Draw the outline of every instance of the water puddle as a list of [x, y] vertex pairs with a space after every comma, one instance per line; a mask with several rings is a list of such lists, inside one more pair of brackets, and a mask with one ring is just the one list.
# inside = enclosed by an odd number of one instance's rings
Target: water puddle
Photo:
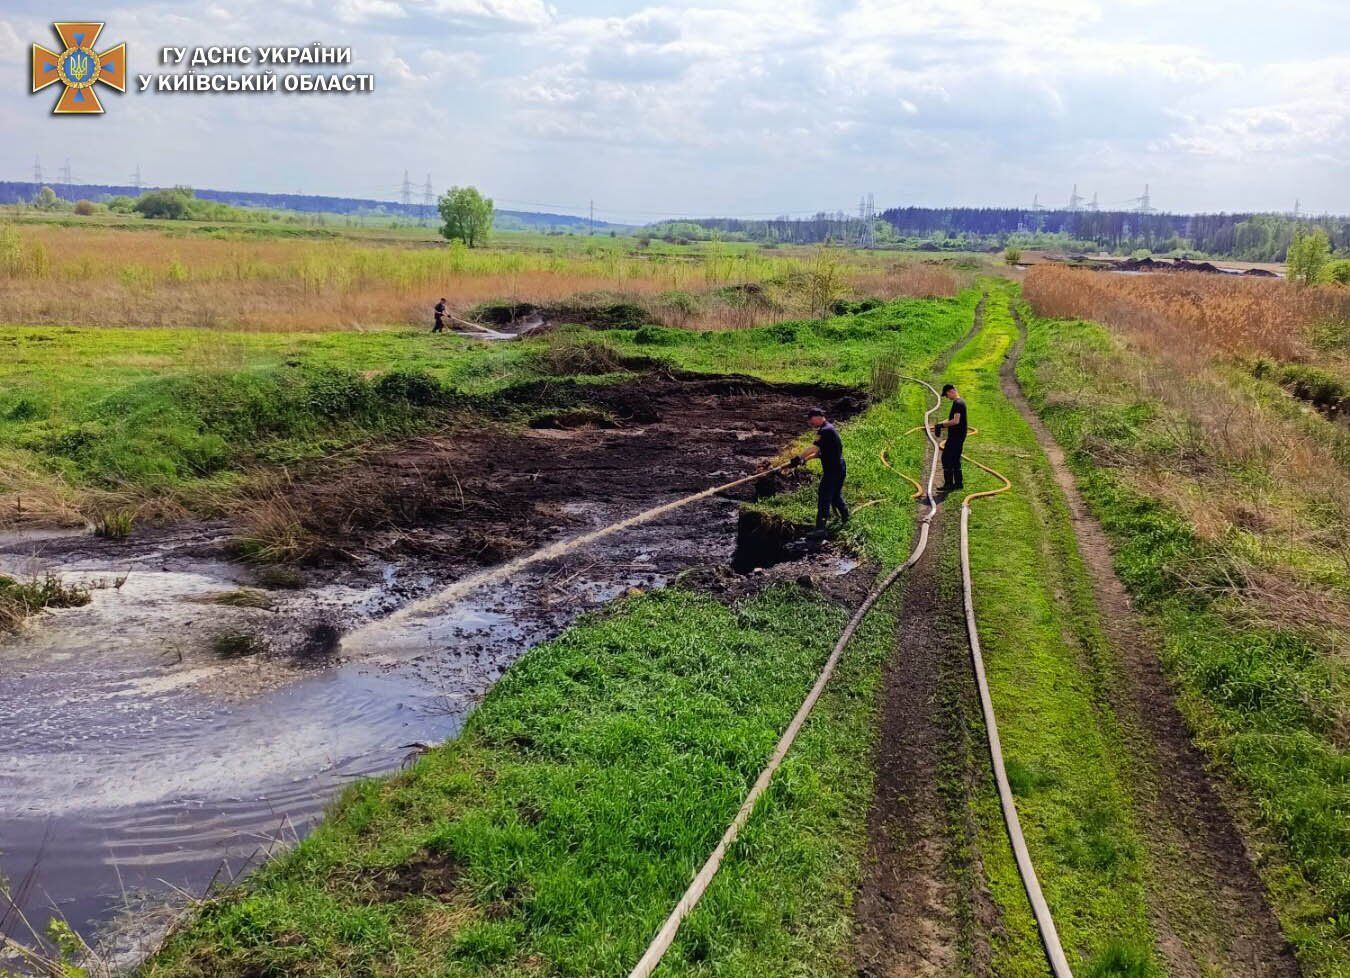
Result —
[[[200, 894], [305, 834], [344, 784], [397, 768], [413, 743], [434, 743], [454, 735], [470, 710], [519, 654], [631, 588], [658, 588], [687, 567], [730, 559], [736, 504], [714, 499], [599, 542], [560, 560], [535, 564], [492, 586], [460, 594], [392, 627], [367, 627], [410, 598], [441, 592], [446, 582], [429, 573], [386, 565], [371, 583], [339, 582], [297, 592], [270, 592], [271, 609], [211, 603], [249, 580], [247, 568], [192, 555], [195, 547], [176, 545], [101, 558], [95, 546], [64, 556], [31, 554], [33, 540], [0, 539], [0, 574], [58, 573], [64, 581], [94, 586], [88, 607], [51, 612], [0, 644], [0, 865], [28, 922], [39, 931], [60, 914], [113, 960], [131, 961], [159, 936], [167, 918], [143, 910]], [[235, 629], [262, 634], [271, 652], [237, 660], [213, 652], [212, 637]], [[332, 644], [319, 659], [297, 654], [317, 625], [363, 636], [360, 642]], [[612, 508], [572, 504], [567, 515], [584, 528], [613, 520]], [[11, 912], [3, 931], [19, 939], [32, 937]], [[135, 908], [134, 927], [107, 926]]]

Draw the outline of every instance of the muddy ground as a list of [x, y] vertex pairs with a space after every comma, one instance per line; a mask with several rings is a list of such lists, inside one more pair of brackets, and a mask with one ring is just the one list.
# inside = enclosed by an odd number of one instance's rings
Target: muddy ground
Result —
[[[443, 605], [366, 643], [347, 641], [402, 608], [488, 566], [764, 467], [806, 429], [805, 409], [818, 402], [842, 419], [864, 407], [864, 398], [847, 390], [651, 372], [629, 382], [588, 387], [561, 380], [511, 392], [493, 416], [461, 416], [449, 430], [368, 453], [361, 460], [306, 466], [247, 502], [236, 520], [139, 529], [124, 541], [32, 532], [0, 539], [0, 573], [55, 573], [95, 587], [89, 606], [45, 614], [0, 643], [0, 778], [10, 790], [0, 793], [0, 869], [14, 882], [27, 916], [39, 928], [56, 911], [124, 963], [153, 943], [166, 918], [144, 914], [171, 889], [200, 895], [213, 880], [227, 882], [274, 845], [304, 833], [343, 783], [399, 766], [410, 744], [452, 737], [468, 711], [520, 654], [616, 596], [684, 579], [729, 600], [774, 581], [797, 582], [850, 602], [870, 573], [830, 547], [808, 551], [792, 541], [793, 528], [739, 520], [736, 501], [714, 497]], [[267, 568], [238, 559], [240, 537], [278, 535], [303, 539], [296, 564]], [[743, 499], [784, 486], [775, 476], [737, 493]], [[2, 914], [4, 932], [26, 938], [12, 914]]]

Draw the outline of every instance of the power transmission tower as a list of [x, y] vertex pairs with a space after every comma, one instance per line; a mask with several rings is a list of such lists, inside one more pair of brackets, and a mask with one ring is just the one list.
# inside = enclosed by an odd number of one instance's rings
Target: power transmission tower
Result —
[[1301, 201], [1297, 198], [1294, 205], [1293, 214], [1293, 218], [1297, 220], [1301, 215]]
[[412, 185], [410, 181], [408, 172], [405, 168], [401, 191], [401, 202], [403, 206], [405, 215], [410, 213], [412, 198]]
[[1099, 210], [1098, 193], [1094, 192], [1093, 198], [1088, 205], [1088, 210], [1095, 212]]
[[142, 175], [140, 165], [138, 161], [134, 174], [132, 174], [131, 179], [135, 190], [139, 194], [142, 189]]
[[63, 166], [60, 172], [60, 178], [61, 184], [67, 187], [73, 184], [72, 172], [69, 157], [67, 157]]
[[43, 181], [43, 174], [39, 156], [35, 156], [34, 171], [34, 184], [41, 185]]
[[1150, 186], [1146, 183], [1143, 195], [1138, 200], [1138, 213], [1143, 214], [1151, 214], [1154, 210], [1151, 204]]
[[594, 232], [594, 202], [592, 198], [589, 203], [589, 225], [588, 234], [593, 236]]
[[1074, 184], [1072, 192], [1069, 200], [1068, 211], [1077, 211], [1081, 210], [1085, 198], [1079, 195], [1078, 190], [1078, 185]]
[[1039, 204], [1039, 194], [1034, 194], [1031, 209], [1034, 212], [1039, 212], [1044, 210], [1044, 205]]
[[870, 249], [875, 246], [875, 212], [874, 195], [869, 193], [860, 199], [859, 210], [859, 232], [857, 244], [859, 248]]
[[423, 205], [422, 224], [426, 223], [427, 216], [431, 213], [431, 209], [434, 202], [434, 197], [431, 176], [428, 172], [423, 191]]

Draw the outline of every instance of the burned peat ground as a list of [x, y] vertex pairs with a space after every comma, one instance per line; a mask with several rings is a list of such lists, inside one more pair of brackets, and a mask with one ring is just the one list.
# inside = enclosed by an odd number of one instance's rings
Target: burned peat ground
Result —
[[[711, 377], [662, 371], [623, 383], [550, 391], [546, 385], [516, 394], [519, 425], [485, 416], [461, 418], [453, 429], [379, 451], [333, 473], [317, 472], [257, 502], [264, 518], [292, 522], [299, 536], [297, 560], [319, 573], [363, 557], [423, 561], [429, 568], [495, 564], [531, 549], [570, 528], [589, 528], [578, 507], [627, 515], [670, 498], [690, 494], [763, 468], [805, 429], [805, 408], [818, 401], [839, 418], [848, 418], [863, 408], [866, 396], [844, 388], [802, 384], [775, 385], [745, 377]], [[743, 499], [775, 492], [786, 479], [781, 474], [740, 491]]]

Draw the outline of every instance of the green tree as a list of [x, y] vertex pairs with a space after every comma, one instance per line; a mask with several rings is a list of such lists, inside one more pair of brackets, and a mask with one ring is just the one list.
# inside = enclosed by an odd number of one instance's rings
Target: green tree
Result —
[[444, 223], [440, 233], [449, 241], [463, 241], [468, 247], [476, 247], [486, 242], [492, 226], [494, 210], [493, 200], [483, 197], [475, 187], [453, 187], [439, 199], [438, 209]]
[[1320, 228], [1310, 231], [1300, 228], [1295, 233], [1289, 248], [1287, 258], [1287, 274], [1290, 281], [1303, 285], [1315, 285], [1325, 279], [1330, 252], [1330, 244], [1327, 234]]
[[180, 220], [189, 218], [194, 195], [190, 188], [177, 187], [172, 189], [152, 191], [141, 195], [132, 208], [146, 218]]
[[54, 191], [51, 187], [43, 186], [35, 195], [33, 199], [33, 206], [41, 210], [55, 210], [59, 205], [59, 199]]

